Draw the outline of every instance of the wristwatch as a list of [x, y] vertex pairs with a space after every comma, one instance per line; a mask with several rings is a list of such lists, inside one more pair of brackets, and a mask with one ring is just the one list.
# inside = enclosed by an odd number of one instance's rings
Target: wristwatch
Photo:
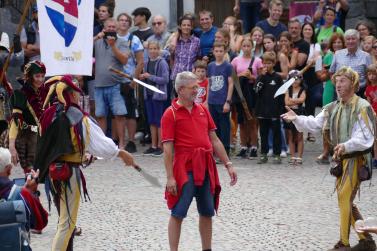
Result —
[[227, 102], [230, 106], [231, 104], [231, 100], [226, 100], [226, 104]]

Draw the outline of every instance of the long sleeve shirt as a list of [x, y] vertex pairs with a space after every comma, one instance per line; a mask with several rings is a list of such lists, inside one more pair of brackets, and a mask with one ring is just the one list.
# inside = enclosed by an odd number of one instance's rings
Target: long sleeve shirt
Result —
[[86, 137], [87, 133], [86, 132], [86, 128], [84, 122], [82, 122], [83, 124], [83, 128], [84, 142], [88, 142], [86, 149], [90, 154], [107, 159], [113, 159], [117, 157], [119, 152], [119, 150], [115, 143], [114, 143], [112, 139], [106, 137], [101, 128], [92, 120], [88, 118], [89, 124], [89, 140], [87, 141]]
[[[363, 151], [373, 146], [374, 138], [373, 132], [369, 128], [361, 117], [361, 115], [358, 115], [358, 122], [354, 124], [352, 128], [352, 132], [350, 137], [347, 141], [343, 142], [338, 142], [344, 144], [345, 148], [345, 153], [349, 153], [357, 151]], [[315, 117], [311, 116], [298, 116], [293, 122], [297, 130], [301, 132], [305, 131], [313, 133], [317, 133], [321, 131], [326, 119], [325, 114], [323, 111]], [[371, 124], [369, 117], [368, 119], [368, 123]]]

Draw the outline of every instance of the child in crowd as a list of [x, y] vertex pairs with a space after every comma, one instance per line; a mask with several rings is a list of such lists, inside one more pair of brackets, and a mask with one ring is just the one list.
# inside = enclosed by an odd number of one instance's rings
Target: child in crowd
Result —
[[[372, 64], [367, 67], [367, 86], [365, 92], [365, 96], [370, 104], [371, 104], [374, 111], [377, 115], [377, 66], [376, 64]], [[376, 168], [377, 166], [377, 145], [375, 141], [374, 148], [374, 156], [373, 167]]]
[[370, 35], [371, 36], [366, 36], [363, 41], [362, 46], [363, 51], [367, 52], [368, 53], [372, 53], [372, 50], [373, 44], [376, 39], [375, 37]]
[[269, 149], [268, 142], [268, 134], [271, 127], [273, 134], [273, 154], [274, 156], [273, 163], [277, 164], [281, 164], [281, 130], [280, 116], [284, 111], [284, 97], [281, 95], [275, 98], [274, 99], [274, 94], [283, 83], [282, 77], [273, 70], [276, 62], [276, 54], [273, 52], [265, 52], [262, 57], [263, 67], [259, 77], [257, 79], [255, 88], [256, 94], [256, 103], [255, 114], [258, 119], [260, 127], [261, 149], [261, 156], [257, 164], [262, 164], [267, 163], [268, 159], [267, 154]]
[[161, 94], [150, 90], [146, 88], [143, 88], [144, 94], [145, 109], [150, 127], [151, 135], [151, 139], [152, 143], [150, 148], [145, 151], [144, 154], [149, 155], [160, 156], [163, 152], [161, 148], [160, 125], [160, 121], [163, 114], [165, 108], [164, 103], [167, 99], [167, 87], [169, 80], [169, 67], [166, 61], [160, 55], [160, 46], [158, 42], [154, 41], [150, 41], [147, 48], [148, 50], [148, 58], [144, 65], [144, 73], [140, 74], [140, 79], [145, 81], [149, 84], [155, 86], [166, 94]]
[[229, 62], [225, 61], [226, 48], [225, 44], [221, 43], [215, 42], [213, 49], [213, 54], [216, 60], [208, 65], [208, 74], [209, 80], [207, 101], [211, 115], [217, 127], [216, 133], [223, 144], [229, 156], [230, 144], [230, 116], [229, 118], [231, 101], [233, 91], [232, 66]]
[[[244, 54], [235, 58], [231, 63], [238, 77], [242, 93], [246, 101], [250, 113], [252, 113], [255, 107], [255, 93], [253, 88], [259, 71], [262, 66], [262, 60], [253, 55], [253, 43], [250, 38], [245, 38], [241, 43], [241, 47]], [[237, 91], [234, 91], [233, 98], [233, 103], [236, 107], [237, 121], [239, 123], [240, 131], [240, 139], [241, 149], [237, 156], [238, 157], [244, 158], [248, 157], [252, 159], [257, 157], [258, 135], [258, 126], [257, 121], [254, 117], [250, 120], [246, 120], [244, 109]], [[249, 156], [246, 155], [249, 151]]]
[[[297, 71], [294, 70], [290, 72], [289, 77], [290, 78], [297, 76], [296, 80], [285, 95], [285, 105], [291, 108], [298, 115], [304, 115], [305, 112], [303, 104], [304, 104], [306, 98], [306, 94], [305, 90], [303, 86], [303, 79], [301, 75], [298, 75]], [[302, 158], [304, 147], [303, 132], [298, 132], [295, 126], [292, 122], [284, 122], [284, 128], [286, 129], [289, 146], [291, 157], [288, 164], [296, 165], [294, 164], [302, 165]], [[297, 156], [296, 153], [296, 145], [297, 147]]]
[[199, 104], [203, 104], [206, 106], [208, 106], [207, 102], [206, 104], [207, 96], [208, 81], [207, 74], [207, 65], [204, 61], [198, 60], [194, 65], [194, 73], [197, 77], [199, 82], [199, 87], [197, 95], [195, 100], [194, 101], [194, 102]]

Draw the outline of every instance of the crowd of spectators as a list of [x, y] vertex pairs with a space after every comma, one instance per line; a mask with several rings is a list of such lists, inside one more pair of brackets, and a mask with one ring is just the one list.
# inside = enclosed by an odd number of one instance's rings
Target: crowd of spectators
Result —
[[[100, 126], [120, 147], [132, 153], [138, 151], [136, 141], [140, 139], [142, 144], [151, 144], [144, 154], [160, 156], [162, 152], [160, 138], [160, 118], [175, 96], [174, 82], [177, 74], [183, 71], [192, 71], [197, 75], [199, 83], [196, 101], [208, 107], [217, 127], [217, 132], [228, 153], [243, 158], [263, 157], [262, 162], [273, 156], [276, 163], [281, 163], [281, 158], [291, 154], [290, 163], [302, 163], [304, 143], [317, 141], [315, 135], [298, 133], [293, 126], [282, 122], [279, 117], [286, 105], [303, 114], [314, 115], [316, 108], [329, 104], [337, 98], [331, 75], [343, 66], [348, 66], [357, 71], [360, 77], [359, 96], [365, 97], [368, 80], [367, 69], [377, 61], [377, 51], [376, 28], [369, 20], [360, 20], [353, 29], [345, 30], [345, 21], [350, 7], [347, 0], [331, 1], [321, 0], [310, 22], [293, 17], [286, 23], [282, 22], [283, 4], [280, 0], [263, 1], [257, 0], [235, 0], [234, 16], [225, 17], [221, 27], [215, 27], [213, 13], [209, 10], [201, 10], [198, 14], [188, 13], [179, 18], [176, 30], [167, 30], [167, 19], [158, 13], [153, 13], [146, 7], [137, 8], [130, 13], [123, 12], [114, 17], [114, 1], [96, 1], [95, 23], [93, 28], [94, 56], [93, 77], [76, 78], [90, 100], [90, 113], [95, 116]], [[21, 42], [26, 62], [40, 59], [38, 23], [38, 10], [35, 5], [32, 10], [32, 23], [21, 33]], [[272, 94], [286, 80], [299, 74], [301, 79], [291, 87], [284, 97], [274, 98]], [[133, 81], [108, 70], [110, 66], [163, 91], [164, 95], [147, 90]], [[316, 161], [321, 164], [327, 164], [331, 149], [324, 140], [322, 153]], [[247, 118], [235, 85], [239, 85], [253, 119]], [[269, 10], [267, 19], [260, 19], [261, 10]], [[305, 68], [302, 76], [298, 72]]]

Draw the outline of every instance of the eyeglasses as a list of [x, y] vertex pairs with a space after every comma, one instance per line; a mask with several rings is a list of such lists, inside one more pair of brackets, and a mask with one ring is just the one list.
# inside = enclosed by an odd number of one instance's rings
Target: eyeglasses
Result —
[[371, 47], [374, 49], [377, 49], [377, 45], [375, 45]]
[[225, 23], [224, 21], [223, 26], [227, 25], [225, 26], [232, 26], [234, 24], [229, 23]]
[[162, 25], [162, 22], [152, 22], [153, 27], [154, 26], [158, 25]]

